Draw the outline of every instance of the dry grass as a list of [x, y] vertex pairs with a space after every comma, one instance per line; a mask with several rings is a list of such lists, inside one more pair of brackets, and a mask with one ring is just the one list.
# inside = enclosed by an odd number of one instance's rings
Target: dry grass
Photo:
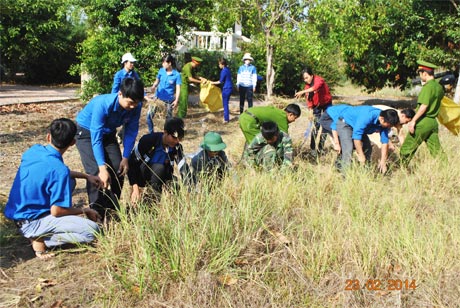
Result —
[[[194, 152], [206, 131], [215, 130], [223, 133], [234, 168], [227, 177], [212, 190], [204, 187], [197, 192], [184, 189], [175, 194], [166, 194], [159, 205], [145, 204], [132, 211], [125, 202], [120, 221], [109, 226], [95, 248], [76, 254], [63, 251], [53, 260], [45, 263], [35, 259], [25, 261], [16, 246], [25, 244], [13, 231], [2, 243], [2, 260], [6, 252], [19, 256], [11, 259], [18, 265], [2, 265], [0, 306], [13, 307], [50, 306], [58, 301], [70, 307], [239, 307], [456, 307], [458, 302], [460, 270], [458, 252], [460, 248], [459, 152], [460, 140], [441, 129], [441, 141], [450, 160], [446, 165], [431, 159], [423, 145], [409, 170], [395, 169], [390, 176], [382, 176], [370, 170], [356, 168], [345, 178], [334, 171], [332, 165], [334, 156], [331, 152], [317, 166], [299, 158], [294, 172], [264, 174], [240, 168], [237, 164], [244, 141], [235, 121], [221, 126], [221, 115], [200, 114], [200, 109], [191, 110], [193, 115], [186, 121], [189, 139], [185, 141], [186, 152]], [[14, 147], [4, 147], [1, 152], [15, 155], [15, 163], [2, 164], [2, 173], [7, 181], [12, 181], [21, 151], [41, 138], [25, 134], [27, 127], [14, 134], [1, 135], [9, 146], [14, 138]], [[416, 288], [387, 291], [389, 279], [416, 281]], [[306, 120], [303, 116], [290, 128], [294, 140], [301, 140]], [[63, 158], [74, 168], [80, 168], [78, 154], [74, 148]], [[364, 285], [369, 279], [382, 281], [382, 290], [370, 290]], [[31, 114], [40, 133], [50, 121]], [[352, 291], [346, 290], [348, 279], [360, 281], [360, 289]], [[37, 288], [39, 278], [47, 279], [55, 283]], [[3, 125], [14, 128], [14, 117], [10, 123], [2, 113]], [[12, 230], [9, 222], [1, 221], [3, 230]], [[2, 184], [2, 191], [9, 189]]]

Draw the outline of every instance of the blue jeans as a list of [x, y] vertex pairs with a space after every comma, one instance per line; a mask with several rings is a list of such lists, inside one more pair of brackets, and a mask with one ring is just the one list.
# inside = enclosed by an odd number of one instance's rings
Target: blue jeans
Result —
[[225, 88], [223, 89], [222, 90], [222, 95], [224, 114], [224, 121], [229, 121], [229, 101], [232, 91], [232, 89]]
[[[155, 132], [154, 131], [154, 123], [153, 121], [157, 107], [150, 104], [147, 112], [146, 119], [147, 124], [149, 133]], [[164, 103], [166, 111], [166, 119], [172, 118], [173, 117], [173, 113], [172, 102], [162, 101]]]
[[50, 214], [42, 218], [23, 224], [20, 230], [24, 237], [29, 238], [39, 238], [44, 239], [44, 243], [48, 247], [58, 246], [69, 243], [75, 244], [78, 243], [89, 243], [95, 240], [96, 235], [99, 231], [99, 227], [98, 224], [88, 219], [75, 215], [71, 215], [56, 217]]

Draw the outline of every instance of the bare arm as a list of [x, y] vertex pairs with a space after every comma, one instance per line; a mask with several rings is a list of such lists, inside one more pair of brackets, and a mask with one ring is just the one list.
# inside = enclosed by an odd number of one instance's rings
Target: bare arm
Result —
[[385, 173], [387, 171], [387, 167], [386, 163], [388, 155], [388, 151], [389, 145], [387, 144], [382, 144], [381, 149], [381, 158], [378, 165], [378, 168], [381, 173]]
[[97, 176], [91, 175], [84, 173], [76, 171], [70, 171], [70, 177], [76, 179], [84, 179], [99, 188], [102, 186], [102, 182], [100, 178]]
[[354, 144], [356, 151], [358, 155], [358, 159], [361, 164], [364, 164], [366, 160], [363, 149], [363, 144], [361, 140], [353, 139]]
[[94, 210], [89, 208], [75, 208], [71, 207], [69, 208], [65, 208], [53, 205], [52, 207], [51, 205], [51, 215], [58, 217], [72, 215], [79, 215], [83, 214], [85, 215], [91, 220], [96, 222], [101, 219], [100, 215]]

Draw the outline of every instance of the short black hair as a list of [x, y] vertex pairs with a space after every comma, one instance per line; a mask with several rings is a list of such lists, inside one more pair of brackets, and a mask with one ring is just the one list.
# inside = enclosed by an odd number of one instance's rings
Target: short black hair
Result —
[[60, 149], [64, 149], [69, 146], [70, 146], [75, 137], [77, 130], [75, 123], [71, 120], [67, 118], [60, 118], [52, 121], [49, 127], [49, 132], [51, 136], [51, 144], [55, 146], [56, 148]]
[[171, 63], [171, 65], [174, 69], [176, 66], [176, 62], [174, 57], [171, 54], [167, 54], [162, 57], [162, 62], [163, 62]]
[[404, 114], [407, 118], [411, 118], [411, 119], [415, 116], [415, 112], [414, 110], [410, 108], [406, 108], [406, 109], [401, 110], [401, 114]]
[[126, 78], [121, 81], [120, 91], [123, 96], [123, 97], [132, 99], [133, 101], [138, 102], [142, 101], [144, 98], [144, 85], [142, 81], [140, 80], [135, 79], [131, 78]]
[[177, 138], [181, 139], [184, 137], [185, 133], [185, 125], [183, 119], [175, 117], [169, 119], [167, 119], [164, 126], [164, 131], [171, 135], [176, 135], [177, 133]]
[[227, 66], [228, 64], [226, 59], [225, 58], [221, 58], [217, 61], [224, 66]]
[[262, 135], [266, 140], [270, 140], [275, 136], [279, 134], [279, 130], [278, 126], [275, 122], [271, 121], [267, 121], [267, 122], [262, 123], [260, 130], [261, 130]]
[[296, 104], [292, 103], [285, 107], [285, 109], [284, 109], [286, 112], [294, 114], [296, 117], [300, 117], [301, 113], [301, 111], [300, 107]]
[[303, 79], [303, 75], [306, 73], [310, 75], [313, 75], [313, 69], [310, 67], [305, 67], [302, 71], [302, 76], [301, 76]]
[[380, 112], [380, 117], [381, 115], [384, 119], [384, 121], [390, 124], [392, 125], [390, 126], [394, 126], [398, 124], [399, 124], [399, 117], [397, 111], [393, 109], [388, 109]]

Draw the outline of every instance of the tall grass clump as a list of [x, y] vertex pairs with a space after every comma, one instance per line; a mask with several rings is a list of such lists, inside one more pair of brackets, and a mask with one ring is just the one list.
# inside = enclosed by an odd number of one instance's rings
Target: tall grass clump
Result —
[[[183, 187], [178, 191], [165, 193], [159, 204], [143, 203], [133, 210], [126, 206], [122, 209], [119, 222], [113, 223], [98, 244], [104, 257], [108, 276], [118, 283], [118, 291], [136, 294], [140, 306], [158, 302], [171, 306], [215, 307], [328, 307], [336, 305], [350, 307], [438, 306], [443, 307], [455, 306], [458, 297], [457, 280], [460, 276], [460, 197], [460, 160], [458, 156], [460, 146], [459, 137], [443, 135], [442, 143], [449, 159], [448, 164], [431, 158], [423, 145], [408, 169], [394, 169], [392, 173], [384, 176], [368, 168], [354, 166], [344, 176], [335, 171], [331, 164], [312, 165], [299, 159], [295, 170], [263, 172], [237, 167], [219, 183], [203, 183], [192, 191]], [[393, 290], [388, 290], [389, 280], [416, 282]], [[348, 290], [349, 281], [359, 281], [359, 288]], [[119, 298], [115, 291], [112, 298]]]

